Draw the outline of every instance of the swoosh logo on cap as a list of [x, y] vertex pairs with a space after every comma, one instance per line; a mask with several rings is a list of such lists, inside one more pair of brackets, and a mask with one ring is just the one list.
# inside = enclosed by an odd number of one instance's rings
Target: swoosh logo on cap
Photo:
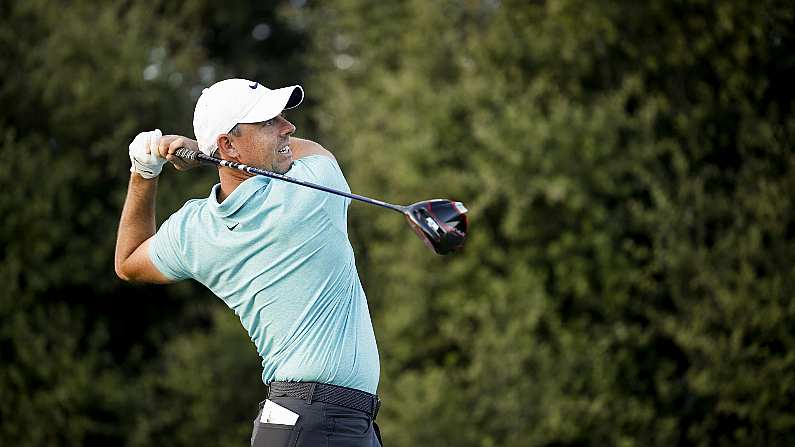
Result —
[[227, 225], [228, 230], [232, 231], [233, 230], [239, 225], [239, 222], [231, 226]]
[[254, 83], [251, 85], [249, 85], [249, 88], [254, 89], [256, 89], [259, 85], [258, 83]]

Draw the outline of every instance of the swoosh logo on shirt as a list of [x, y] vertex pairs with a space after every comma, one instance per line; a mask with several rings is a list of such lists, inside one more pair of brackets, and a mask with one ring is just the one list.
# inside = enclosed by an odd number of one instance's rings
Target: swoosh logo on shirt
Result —
[[254, 83], [251, 85], [249, 85], [249, 88], [254, 89], [256, 89], [259, 85], [258, 83]]
[[228, 230], [232, 231], [233, 230], [239, 225], [239, 221], [238, 223], [233, 224], [235, 225], [229, 226], [227, 225]]

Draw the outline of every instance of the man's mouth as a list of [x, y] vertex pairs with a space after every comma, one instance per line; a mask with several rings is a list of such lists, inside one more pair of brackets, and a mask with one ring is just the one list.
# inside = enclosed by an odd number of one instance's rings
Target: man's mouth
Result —
[[291, 151], [289, 145], [286, 145], [284, 146], [278, 150], [277, 151], [279, 154], [286, 155], [290, 154]]

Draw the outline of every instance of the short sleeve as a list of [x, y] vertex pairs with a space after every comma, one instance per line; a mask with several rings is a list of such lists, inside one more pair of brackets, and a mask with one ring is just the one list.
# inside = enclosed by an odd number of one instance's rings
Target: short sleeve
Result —
[[186, 242], [185, 237], [187, 235], [186, 228], [187, 228], [185, 206], [171, 216], [163, 223], [150, 242], [149, 249], [149, 255], [152, 262], [161, 273], [168, 278], [175, 281], [190, 278], [190, 274], [184, 264], [184, 257], [186, 251], [183, 246]]
[[[349, 193], [350, 189], [340, 167], [335, 159], [321, 155], [313, 155], [299, 159], [301, 166], [294, 172], [295, 178]], [[346, 197], [323, 192], [323, 209], [335, 225], [345, 232], [347, 224], [347, 208], [352, 200]], [[312, 193], [316, 197], [317, 193]]]
[[305, 169], [299, 170], [297, 178], [332, 188], [349, 192], [349, 187], [337, 162], [332, 158], [321, 155], [313, 155], [299, 159]]

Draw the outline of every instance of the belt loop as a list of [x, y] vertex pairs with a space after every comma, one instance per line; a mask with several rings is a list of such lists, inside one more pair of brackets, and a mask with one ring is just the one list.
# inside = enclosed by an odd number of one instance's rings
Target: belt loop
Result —
[[306, 400], [307, 404], [310, 405], [312, 404], [313, 395], [314, 395], [315, 388], [317, 384], [316, 382], [310, 382], [310, 386]]

